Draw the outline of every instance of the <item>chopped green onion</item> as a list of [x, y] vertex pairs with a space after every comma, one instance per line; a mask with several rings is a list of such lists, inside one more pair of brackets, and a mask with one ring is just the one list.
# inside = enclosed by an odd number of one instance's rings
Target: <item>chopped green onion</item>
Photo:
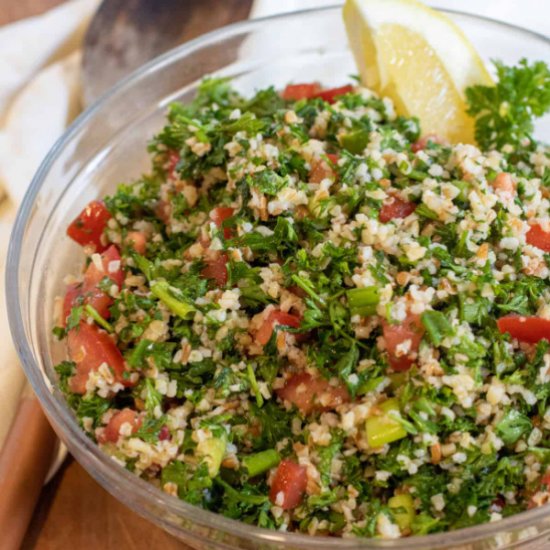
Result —
[[135, 368], [140, 367], [142, 364], [144, 356], [149, 347], [153, 343], [149, 340], [143, 338], [132, 351], [129, 357], [128, 362], [129, 365]]
[[192, 317], [194, 312], [196, 311], [194, 306], [179, 299], [173, 296], [170, 285], [165, 281], [155, 281], [151, 283], [150, 287], [152, 294], [160, 300], [176, 315], [183, 319], [188, 319]]
[[262, 451], [254, 454], [245, 456], [242, 460], [243, 465], [246, 470], [249, 477], [254, 477], [278, 465], [281, 459], [277, 451], [273, 449]]
[[258, 407], [262, 407], [264, 402], [263, 397], [259, 389], [255, 375], [252, 365], [249, 362], [247, 365], [247, 372], [250, 385], [255, 396]]
[[459, 190], [459, 194], [457, 196], [458, 199], [462, 201], [466, 201], [468, 198], [468, 194], [470, 190], [471, 186], [471, 184], [463, 180], [454, 180], [450, 182], [454, 186]]
[[137, 267], [141, 270], [148, 280], [154, 279], [153, 278], [154, 267], [153, 263], [146, 258], [134, 252], [132, 253], [132, 257]]
[[295, 274], [293, 274], [291, 278], [293, 282], [303, 290], [316, 301], [321, 305], [325, 306], [325, 300], [316, 293], [313, 288], [311, 282]]
[[209, 475], [212, 478], [216, 477], [218, 473], [226, 451], [227, 443], [226, 436], [221, 437], [212, 437], [208, 439], [201, 440], [198, 444], [196, 448], [197, 455], [203, 458], [204, 462], [207, 464]]
[[418, 181], [422, 181], [428, 177], [429, 177], [429, 174], [418, 170], [417, 170], [412, 169], [410, 173], [407, 174], [407, 178], [415, 180]]
[[378, 305], [380, 298], [378, 287], [374, 286], [369, 287], [350, 289], [346, 293], [351, 315], [357, 315], [366, 316], [376, 314], [376, 306]]
[[433, 310], [427, 310], [421, 315], [421, 320], [432, 343], [437, 347], [445, 337], [450, 336], [454, 334], [454, 330], [451, 324], [442, 312]]
[[388, 505], [397, 524], [401, 530], [404, 530], [410, 528], [415, 515], [414, 505], [412, 496], [408, 493], [396, 495], [388, 499]]
[[86, 314], [90, 316], [95, 322], [103, 328], [110, 333], [114, 332], [114, 329], [111, 324], [104, 319], [94, 307], [87, 303], [84, 307]]
[[420, 205], [416, 207], [415, 212], [418, 216], [429, 219], [434, 220], [438, 220], [439, 218], [438, 214], [432, 210], [427, 206], [423, 203], [420, 204]]
[[370, 447], [375, 448], [380, 447], [386, 444], [403, 438], [407, 436], [407, 432], [400, 421], [397, 421], [397, 414], [399, 414], [399, 405], [397, 399], [392, 398], [385, 401], [377, 406], [383, 411], [382, 415], [369, 417], [366, 421], [367, 440]]
[[341, 146], [348, 151], [353, 154], [360, 154], [365, 148], [369, 142], [369, 131], [365, 129], [359, 129], [344, 135], [340, 138]]

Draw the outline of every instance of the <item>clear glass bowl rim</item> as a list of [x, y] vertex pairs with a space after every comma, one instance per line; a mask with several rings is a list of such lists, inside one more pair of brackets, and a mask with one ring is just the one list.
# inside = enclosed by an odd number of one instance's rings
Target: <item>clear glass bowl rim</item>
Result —
[[[207, 33], [172, 50], [145, 64], [115, 86], [78, 117], [52, 147], [36, 173], [18, 211], [10, 239], [6, 267], [6, 301], [11, 334], [25, 373], [45, 412], [61, 430], [65, 438], [81, 451], [86, 452], [96, 472], [89, 472], [108, 490], [115, 486], [114, 496], [123, 489], [138, 498], [161, 507], [166, 512], [203, 526], [216, 529], [259, 544], [272, 543], [330, 550], [335, 547], [347, 549], [390, 548], [404, 550], [421, 549], [472, 543], [498, 534], [528, 527], [550, 516], [550, 504], [514, 515], [497, 522], [483, 524], [454, 531], [394, 540], [366, 539], [339, 539], [276, 531], [252, 526], [194, 506], [169, 495], [116, 464], [89, 439], [78, 425], [66, 403], [55, 398], [48, 387], [26, 336], [20, 297], [19, 269], [26, 226], [45, 177], [60, 154], [78, 132], [86, 127], [89, 120], [99, 115], [112, 98], [122, 95], [143, 77], [170, 63], [174, 59], [184, 57], [216, 41], [226, 39], [248, 30], [258, 29], [264, 22], [296, 18], [310, 13], [341, 9], [341, 3], [329, 6], [302, 10], [238, 22]], [[442, 12], [500, 27], [550, 44], [550, 37], [527, 29], [487, 17], [456, 10], [436, 8]], [[168, 520], [159, 518], [166, 525], [178, 528]]]

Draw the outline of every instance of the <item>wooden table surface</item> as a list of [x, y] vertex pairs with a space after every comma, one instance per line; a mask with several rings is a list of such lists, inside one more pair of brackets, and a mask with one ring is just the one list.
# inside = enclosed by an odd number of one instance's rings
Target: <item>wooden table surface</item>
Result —
[[[95, 482], [77, 462], [69, 458], [53, 480], [43, 490], [23, 545], [24, 549], [48, 550], [97, 549], [101, 550], [152, 549], [160, 548], [167, 550], [188, 548], [155, 526], [135, 514], [110, 495]], [[220, 26], [247, 17], [251, 0], [193, 0], [195, 9], [199, 8], [205, 15], [194, 12], [194, 20], [198, 22], [189, 33], [189, 39]], [[0, 0], [0, 25], [43, 12], [61, 3], [64, 0]], [[190, 5], [182, 1], [182, 7]]]

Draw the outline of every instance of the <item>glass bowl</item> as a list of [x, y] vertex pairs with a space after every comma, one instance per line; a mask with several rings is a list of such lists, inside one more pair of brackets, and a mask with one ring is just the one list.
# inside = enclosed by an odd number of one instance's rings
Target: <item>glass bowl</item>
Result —
[[[447, 533], [392, 541], [324, 538], [261, 529], [197, 508], [168, 495], [122, 468], [101, 452], [79, 427], [63, 396], [56, 387], [53, 366], [64, 357], [64, 347], [52, 338], [54, 298], [63, 293], [64, 274], [75, 271], [83, 260], [81, 249], [64, 235], [67, 225], [90, 200], [114, 190], [116, 184], [136, 177], [148, 167], [147, 140], [162, 127], [165, 108], [173, 100], [188, 101], [193, 95], [200, 79], [207, 74], [232, 77], [236, 87], [245, 93], [269, 84], [281, 87], [289, 81], [320, 81], [327, 85], [341, 85], [356, 71], [348, 45], [338, 6], [244, 22], [213, 32], [172, 51], [141, 68], [82, 115], [52, 149], [35, 176], [19, 211], [11, 239], [7, 267], [7, 300], [11, 330], [26, 374], [55, 430], [73, 455], [102, 486], [135, 511], [196, 548], [226, 548], [257, 549], [287, 548], [327, 550], [336, 546], [345, 550], [381, 548], [403, 549], [452, 548], [470, 549], [535, 547], [550, 548], [550, 505], [522, 513], [502, 521]], [[490, 20], [456, 12], [447, 14], [461, 26], [485, 59], [497, 58], [514, 64], [521, 57], [550, 61], [550, 39], [534, 33]], [[548, 123], [539, 127], [539, 134], [549, 139]]]

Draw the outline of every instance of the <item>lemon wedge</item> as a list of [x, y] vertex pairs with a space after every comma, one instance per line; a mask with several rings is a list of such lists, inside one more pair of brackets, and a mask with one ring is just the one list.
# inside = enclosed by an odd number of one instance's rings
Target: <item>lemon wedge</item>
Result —
[[434, 134], [453, 143], [474, 143], [474, 120], [466, 113], [465, 92], [467, 87], [478, 84], [493, 85], [492, 79], [479, 55], [462, 31], [456, 24], [443, 14], [427, 7], [417, 0], [347, 0], [342, 11], [349, 40], [363, 83], [381, 95], [392, 99], [399, 114], [419, 117], [423, 135]]

